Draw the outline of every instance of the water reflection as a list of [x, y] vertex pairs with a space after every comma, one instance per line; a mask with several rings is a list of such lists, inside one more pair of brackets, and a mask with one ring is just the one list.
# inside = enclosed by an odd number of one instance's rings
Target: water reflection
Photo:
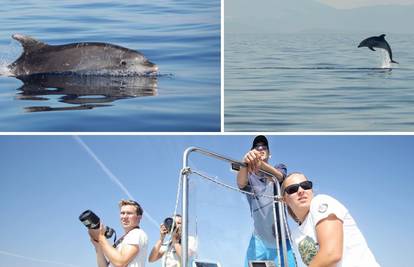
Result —
[[24, 84], [18, 89], [17, 99], [21, 100], [42, 101], [50, 101], [52, 97], [47, 96], [61, 96], [58, 102], [70, 104], [70, 106], [37, 106], [24, 107], [27, 112], [51, 111], [78, 110], [92, 109], [98, 107], [113, 106], [110, 103], [120, 99], [131, 98], [146, 96], [153, 96], [157, 95], [157, 77], [134, 77], [104, 76], [68, 75], [44, 74], [42, 75], [35, 75], [22, 77], [18, 77]]

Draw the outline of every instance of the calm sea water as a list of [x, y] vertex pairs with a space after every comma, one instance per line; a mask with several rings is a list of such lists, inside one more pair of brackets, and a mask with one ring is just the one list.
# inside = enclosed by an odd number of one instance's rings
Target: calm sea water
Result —
[[257, 34], [236, 35], [232, 34], [225, 34], [224, 128], [225, 131], [409, 131], [414, 131], [414, 54], [412, 50], [414, 35], [405, 35], [387, 34], [386, 38], [393, 51], [393, 59], [400, 63], [389, 65], [386, 53], [378, 49], [375, 53], [366, 48], [356, 48], [360, 41], [377, 33], [364, 35], [360, 34], [275, 34], [271, 35]]
[[54, 45], [86, 41], [106, 42], [116, 44], [142, 52], [146, 57], [159, 66], [160, 75], [154, 79], [112, 79], [107, 77], [100, 79], [71, 79], [63, 84], [52, 78], [48, 80], [27, 85], [14, 77], [0, 76], [0, 131], [210, 131], [220, 131], [220, 0], [204, 1], [191, 0], [115, 1], [61, 1], [45, 0], [3, 2], [0, 11], [0, 68], [4, 71], [5, 66], [14, 61], [22, 51], [19, 43], [11, 39], [11, 34], [18, 33], [29, 35], [48, 43]]

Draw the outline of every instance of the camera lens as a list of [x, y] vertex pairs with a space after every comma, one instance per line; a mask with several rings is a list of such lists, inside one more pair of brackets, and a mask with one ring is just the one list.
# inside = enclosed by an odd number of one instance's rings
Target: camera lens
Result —
[[173, 219], [169, 217], [165, 219], [163, 224], [164, 224], [168, 231], [169, 232], [170, 232], [172, 227], [173, 221]]
[[98, 216], [90, 210], [86, 210], [86, 211], [82, 213], [79, 217], [79, 219], [87, 228], [92, 229], [98, 229], [100, 226], [100, 220]]
[[[82, 213], [79, 217], [79, 220], [89, 229], [99, 229], [100, 225], [100, 219], [95, 213], [90, 210], [86, 210], [86, 211]], [[114, 235], [115, 231], [114, 229], [107, 226], [105, 226], [105, 230], [104, 234], [106, 238], [110, 238]]]

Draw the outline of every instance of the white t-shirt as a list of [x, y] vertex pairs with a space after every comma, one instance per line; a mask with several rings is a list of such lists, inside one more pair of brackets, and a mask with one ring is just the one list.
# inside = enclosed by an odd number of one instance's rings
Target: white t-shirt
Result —
[[[169, 242], [163, 244], [160, 249], [160, 253], [164, 253], [162, 257], [162, 267], [180, 267], [181, 258], [179, 257], [178, 256], [171, 242]], [[195, 254], [197, 250], [197, 244], [196, 239], [192, 236], [188, 236], [188, 248], [190, 256], [191, 259]]]
[[[136, 228], [132, 230], [126, 235], [122, 241], [116, 248], [120, 252], [124, 246], [127, 245], [136, 245], [139, 247], [139, 251], [136, 257], [131, 260], [127, 267], [144, 267], [147, 257], [147, 250], [148, 238], [145, 232], [141, 229]], [[113, 265], [109, 263], [109, 267], [113, 267]]]
[[312, 199], [311, 204], [310, 211], [305, 220], [298, 228], [294, 230], [292, 235], [294, 246], [295, 244], [296, 255], [301, 255], [297, 258], [298, 266], [307, 266], [318, 252], [319, 248], [316, 232], [316, 224], [323, 219], [327, 218], [329, 215], [333, 214], [343, 222], [344, 237], [343, 242], [343, 255], [341, 260], [337, 265], [337, 267], [378, 267], [380, 266], [376, 261], [365, 240], [362, 234], [358, 228], [354, 220], [346, 208], [339, 202], [335, 199], [327, 195], [317, 195]]

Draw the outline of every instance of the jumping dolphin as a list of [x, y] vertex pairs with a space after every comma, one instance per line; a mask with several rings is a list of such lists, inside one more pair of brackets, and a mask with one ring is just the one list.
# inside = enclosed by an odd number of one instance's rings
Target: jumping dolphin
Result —
[[142, 53], [123, 47], [107, 43], [90, 42], [76, 43], [61, 45], [49, 45], [39, 41], [29, 36], [15, 34], [11, 37], [20, 42], [24, 50], [20, 57], [8, 66], [12, 75], [17, 77], [36, 74], [51, 73], [69, 73], [86, 74], [109, 75], [145, 75], [157, 73], [158, 67], [147, 59]]
[[388, 52], [391, 63], [399, 63], [392, 59], [392, 53], [391, 48], [387, 41], [385, 39], [385, 34], [383, 34], [379, 36], [375, 36], [367, 38], [361, 42], [358, 46], [358, 48], [363, 47], [368, 47], [370, 50], [375, 51], [376, 51], [373, 47], [385, 49]]

